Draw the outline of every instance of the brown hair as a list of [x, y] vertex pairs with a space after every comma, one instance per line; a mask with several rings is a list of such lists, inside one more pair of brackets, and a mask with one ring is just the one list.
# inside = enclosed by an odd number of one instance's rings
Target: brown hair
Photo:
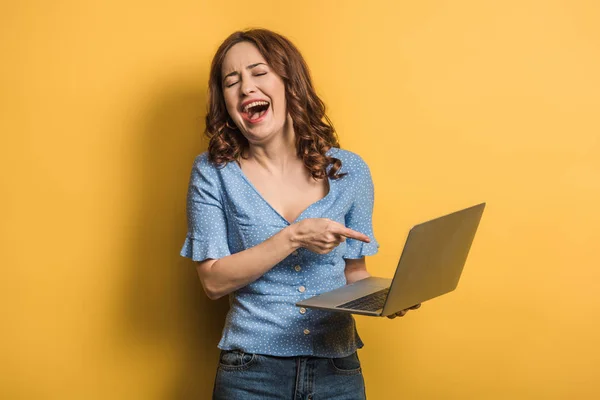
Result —
[[[298, 156], [302, 158], [306, 167], [315, 179], [321, 179], [327, 175], [336, 180], [346, 174], [336, 174], [342, 164], [339, 159], [324, 155], [332, 147], [339, 147], [339, 143], [332, 124], [325, 112], [325, 105], [315, 92], [307, 65], [299, 51], [288, 39], [277, 33], [264, 29], [252, 29], [233, 33], [220, 45], [213, 59], [209, 79], [209, 101], [205, 133], [209, 139], [209, 160], [216, 164], [225, 164], [241, 157], [249, 145], [246, 139], [230, 120], [223, 95], [221, 69], [227, 51], [236, 44], [242, 42], [250, 42], [256, 46], [269, 65], [284, 80], [287, 110], [291, 117], [296, 137], [296, 147]], [[328, 174], [326, 174], [326, 166], [333, 164]]]

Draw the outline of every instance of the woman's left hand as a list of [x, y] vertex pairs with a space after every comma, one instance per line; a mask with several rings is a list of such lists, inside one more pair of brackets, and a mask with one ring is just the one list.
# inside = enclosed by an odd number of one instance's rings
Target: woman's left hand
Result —
[[420, 303], [416, 305], [400, 311], [395, 314], [394, 314], [387, 316], [390, 319], [396, 318], [398, 316], [402, 317], [410, 310], [415, 310], [421, 307], [421, 303]]

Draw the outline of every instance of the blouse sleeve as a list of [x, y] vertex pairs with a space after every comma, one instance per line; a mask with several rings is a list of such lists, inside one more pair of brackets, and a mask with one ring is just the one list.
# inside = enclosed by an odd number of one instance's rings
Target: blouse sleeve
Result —
[[214, 170], [206, 158], [201, 155], [196, 158], [193, 166], [189, 183], [187, 198], [187, 213], [188, 231], [180, 255], [196, 261], [202, 261], [206, 259], [218, 259], [230, 255], [227, 237], [227, 222], [220, 192], [220, 183]]
[[363, 160], [359, 158], [359, 168], [353, 171], [356, 175], [356, 181], [353, 185], [355, 189], [355, 197], [352, 205], [345, 217], [345, 221], [346, 227], [367, 235], [371, 240], [369, 244], [355, 239], [348, 238], [346, 241], [346, 249], [343, 258], [350, 259], [358, 259], [364, 256], [372, 255], [378, 252], [379, 245], [374, 236], [372, 220], [372, 216], [374, 205], [374, 187], [369, 167]]

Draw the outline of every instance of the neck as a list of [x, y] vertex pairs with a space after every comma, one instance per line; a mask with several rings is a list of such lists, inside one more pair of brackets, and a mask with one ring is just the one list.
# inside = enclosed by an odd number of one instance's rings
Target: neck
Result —
[[249, 143], [247, 155], [247, 161], [253, 162], [259, 165], [263, 168], [271, 172], [283, 172], [291, 165], [298, 161], [295, 139], [295, 134], [291, 118], [288, 118], [281, 131], [273, 135], [272, 139], [263, 143]]

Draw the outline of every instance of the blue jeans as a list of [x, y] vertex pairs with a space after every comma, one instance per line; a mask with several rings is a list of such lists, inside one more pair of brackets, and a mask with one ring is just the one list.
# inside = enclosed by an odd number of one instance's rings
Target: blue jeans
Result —
[[278, 357], [246, 353], [236, 350], [222, 350], [220, 356], [214, 387], [213, 400], [353, 400], [361, 400], [366, 399], [364, 381], [359, 359], [356, 352], [346, 357], [341, 358], [293, 357]]

